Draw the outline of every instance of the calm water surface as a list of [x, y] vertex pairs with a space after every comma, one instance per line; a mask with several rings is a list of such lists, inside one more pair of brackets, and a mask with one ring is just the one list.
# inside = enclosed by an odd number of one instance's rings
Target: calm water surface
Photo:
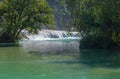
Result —
[[29, 41], [21, 42], [21, 46], [17, 47], [18, 46], [10, 46], [10, 45], [6, 47], [0, 47], [0, 79], [120, 79], [120, 52], [116, 51], [96, 50], [79, 50], [79, 44], [77, 40], [59, 40], [55, 41]]

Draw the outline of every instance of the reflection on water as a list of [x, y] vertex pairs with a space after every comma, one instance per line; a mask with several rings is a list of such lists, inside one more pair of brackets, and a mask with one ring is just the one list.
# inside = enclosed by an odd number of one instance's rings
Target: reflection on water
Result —
[[4, 47], [0, 47], [0, 79], [119, 79], [120, 77], [120, 52], [118, 51], [98, 50], [79, 50], [79, 45], [78, 40], [60, 40], [58, 41], [31, 41], [23, 42], [21, 43], [22, 47], [14, 46]]
[[27, 49], [27, 51], [31, 53], [37, 54], [41, 55], [39, 54], [45, 54], [43, 55], [47, 54], [51, 55], [49, 54], [74, 54], [75, 52], [75, 54], [79, 52], [79, 45], [78, 40], [58, 40], [60, 41], [56, 40], [58, 41], [34, 41], [30, 42], [32, 41], [26, 42], [25, 42], [22, 44], [25, 49]]
[[120, 67], [120, 51], [115, 51], [111, 50], [113, 51], [105, 50], [84, 50], [80, 51], [80, 60], [86, 60], [79, 63], [81, 63], [87, 65], [91, 67], [103, 67], [116, 68]]

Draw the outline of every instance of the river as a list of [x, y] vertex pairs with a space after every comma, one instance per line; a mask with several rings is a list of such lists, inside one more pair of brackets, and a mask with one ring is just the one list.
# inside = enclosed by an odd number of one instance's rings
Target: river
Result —
[[120, 52], [116, 51], [100, 50], [79, 50], [79, 40], [71, 39], [62, 40], [51, 40], [31, 41], [26, 41], [19, 43], [22, 45], [18, 46], [13, 46], [9, 44], [5, 44], [3, 47], [1, 44], [0, 51], [0, 79], [119, 79], [120, 77]]

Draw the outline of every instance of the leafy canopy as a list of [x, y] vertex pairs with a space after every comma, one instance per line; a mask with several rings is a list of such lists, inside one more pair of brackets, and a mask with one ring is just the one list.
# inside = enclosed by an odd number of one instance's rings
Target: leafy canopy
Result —
[[84, 38], [89, 35], [93, 35], [102, 37], [104, 38], [103, 41], [111, 40], [115, 43], [120, 46], [120, 31], [119, 33], [120, 29], [120, 0], [61, 0], [65, 2], [66, 2], [65, 7], [67, 7], [67, 14], [69, 14], [71, 19], [71, 24], [72, 22], [73, 27], [79, 31], [83, 37]]
[[54, 18], [53, 11], [50, 7], [46, 1], [47, 0], [2, 0], [4, 1], [0, 2], [0, 29], [2, 29], [1, 38], [5, 39], [7, 36], [8, 40], [11, 39], [18, 39], [21, 31], [25, 29], [30, 31], [31, 32], [36, 32], [41, 29], [41, 26], [48, 26], [49, 28], [53, 28], [54, 22]]

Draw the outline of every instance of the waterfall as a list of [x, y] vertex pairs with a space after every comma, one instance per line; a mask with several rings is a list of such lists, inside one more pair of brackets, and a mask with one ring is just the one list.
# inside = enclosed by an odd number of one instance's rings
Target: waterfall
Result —
[[79, 39], [80, 37], [80, 33], [76, 32], [60, 31], [56, 30], [50, 30], [42, 29], [42, 30], [37, 33], [39, 34], [31, 34], [26, 31], [21, 32], [23, 33], [28, 37], [23, 39], [24, 40], [51, 40], [56, 39], [54, 40], [61, 39]]

